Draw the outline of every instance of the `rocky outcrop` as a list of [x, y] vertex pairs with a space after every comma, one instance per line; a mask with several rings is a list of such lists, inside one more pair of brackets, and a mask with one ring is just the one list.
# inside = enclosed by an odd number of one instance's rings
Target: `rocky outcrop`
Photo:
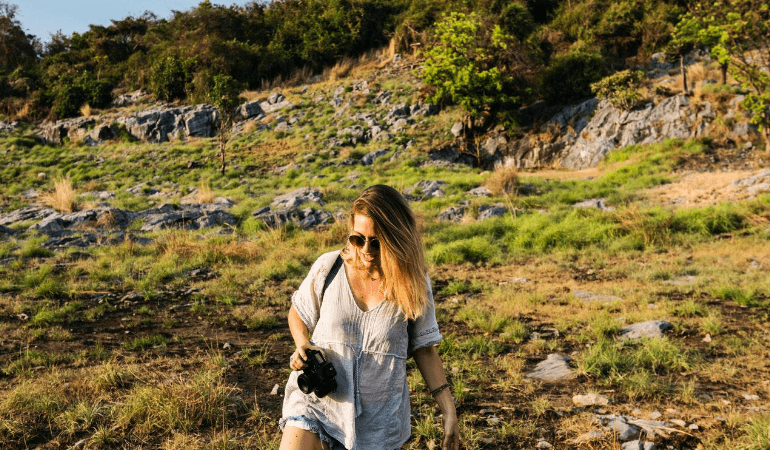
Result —
[[77, 118], [61, 120], [54, 123], [43, 123], [37, 134], [49, 144], [60, 144], [66, 139], [75, 142], [83, 142], [89, 145], [94, 145], [120, 136], [121, 129], [125, 129], [131, 137], [140, 141], [160, 143], [180, 138], [193, 137], [213, 137], [218, 129], [219, 111], [211, 105], [202, 104], [196, 106], [172, 108], [162, 106], [141, 111], [125, 116], [118, 117], [112, 120], [108, 117]]
[[[569, 169], [583, 169], [597, 165], [608, 151], [632, 145], [661, 142], [666, 139], [686, 139], [708, 135], [709, 127], [717, 116], [714, 106], [708, 101], [696, 104], [686, 95], [682, 94], [666, 98], [657, 103], [651, 102], [630, 112], [613, 107], [608, 101], [588, 100], [578, 105], [567, 107], [539, 127], [539, 132], [509, 142], [501, 133], [494, 133], [481, 143], [483, 154], [502, 155], [497, 164], [526, 168], [557, 164]], [[740, 121], [731, 133], [738, 133], [733, 138], [749, 136], [756, 133], [752, 125]]]

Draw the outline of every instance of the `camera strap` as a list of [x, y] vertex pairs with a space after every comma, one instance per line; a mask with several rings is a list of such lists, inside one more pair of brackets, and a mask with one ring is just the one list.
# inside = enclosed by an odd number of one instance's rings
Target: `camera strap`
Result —
[[338, 255], [327, 276], [324, 283], [321, 295], [322, 302], [326, 291], [328, 287], [336, 276], [341, 266], [343, 261], [340, 255]]

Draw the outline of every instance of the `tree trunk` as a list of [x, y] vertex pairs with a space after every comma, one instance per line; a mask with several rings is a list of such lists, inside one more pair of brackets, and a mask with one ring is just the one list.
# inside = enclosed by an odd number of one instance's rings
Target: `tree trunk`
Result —
[[680, 55], [680, 68], [682, 79], [682, 80], [683, 91], [686, 95], [688, 91], [687, 78], [687, 73], [684, 64], [684, 55]]
[[225, 134], [226, 126], [223, 122], [220, 131], [219, 139], [219, 143], [221, 158], [221, 174], [224, 178], [226, 166], [225, 150], [226, 144], [226, 138]]
[[728, 66], [727, 64], [722, 64], [721, 67], [722, 79], [722, 83], [723, 85], [727, 84], [727, 80]]

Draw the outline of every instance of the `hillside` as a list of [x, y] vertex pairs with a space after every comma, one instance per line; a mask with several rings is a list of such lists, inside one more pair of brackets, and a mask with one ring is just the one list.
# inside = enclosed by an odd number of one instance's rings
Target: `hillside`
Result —
[[[463, 116], [458, 107], [434, 108], [424, 101], [416, 74], [422, 61], [381, 55], [307, 84], [243, 93], [249, 101], [227, 144], [225, 176], [221, 175], [217, 138], [191, 135], [183, 111], [166, 122], [163, 115], [184, 105], [154, 102], [149, 96], [129, 105], [95, 111], [54, 143], [41, 143], [42, 128], [20, 127], [0, 137], [0, 448], [94, 448], [278, 448], [277, 426], [291, 345], [286, 319], [290, 298], [318, 254], [341, 247], [347, 235], [345, 213], [352, 199], [367, 185], [386, 182], [406, 194], [421, 218], [443, 341], [439, 349], [451, 378], [461, 420], [464, 449], [586, 448], [762, 449], [770, 446], [770, 364], [770, 276], [770, 178], [760, 136], [747, 127], [736, 136], [728, 135], [747, 121], [731, 103], [740, 92], [709, 92], [709, 64], [688, 97], [693, 119], [692, 137], [653, 140], [609, 149], [597, 165], [579, 170], [560, 169], [557, 157], [536, 168], [520, 164], [477, 167], [478, 158], [462, 152], [451, 129]], [[441, 433], [439, 413], [418, 372], [410, 367], [414, 438], [404, 448], [435, 448]], [[488, 155], [500, 163], [524, 141], [553, 144], [567, 135], [560, 127], [533, 127]], [[142, 141], [137, 135], [147, 116], [155, 118]], [[705, 103], [716, 113], [702, 129]], [[565, 130], [575, 130], [578, 121], [566, 121]], [[588, 113], [585, 124], [602, 114]], [[648, 96], [656, 106], [664, 98]]]

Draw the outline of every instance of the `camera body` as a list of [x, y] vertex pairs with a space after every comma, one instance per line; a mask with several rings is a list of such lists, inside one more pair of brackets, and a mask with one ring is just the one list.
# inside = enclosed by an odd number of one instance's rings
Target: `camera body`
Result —
[[306, 351], [307, 360], [304, 360], [303, 373], [299, 375], [297, 380], [298, 386], [302, 392], [306, 394], [315, 393], [317, 397], [321, 398], [336, 390], [337, 384], [335, 378], [337, 373], [333, 365], [325, 359], [323, 355], [320, 351], [310, 349]]

